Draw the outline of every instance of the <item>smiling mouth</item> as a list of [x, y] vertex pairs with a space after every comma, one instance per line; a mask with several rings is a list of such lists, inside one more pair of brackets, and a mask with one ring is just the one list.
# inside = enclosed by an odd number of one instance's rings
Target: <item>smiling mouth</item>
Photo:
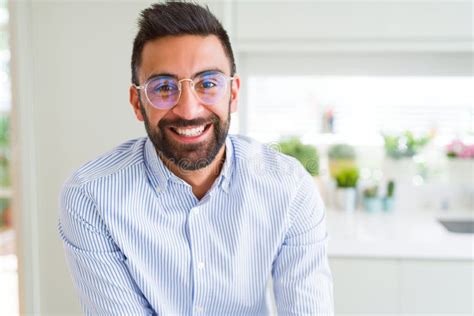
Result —
[[197, 137], [203, 134], [210, 128], [211, 124], [211, 123], [207, 124], [202, 125], [183, 128], [179, 127], [170, 127], [170, 130], [176, 134], [182, 137], [188, 137], [192, 138], [193, 137]]

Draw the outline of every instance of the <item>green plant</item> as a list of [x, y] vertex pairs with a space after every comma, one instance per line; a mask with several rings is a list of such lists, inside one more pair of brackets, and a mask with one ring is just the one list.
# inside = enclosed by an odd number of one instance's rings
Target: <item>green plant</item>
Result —
[[298, 137], [290, 137], [280, 141], [278, 144], [278, 148], [281, 153], [291, 156], [297, 159], [313, 177], [319, 174], [319, 155], [317, 150], [314, 146], [301, 143]]
[[415, 137], [411, 131], [406, 131], [401, 134], [397, 135], [383, 135], [384, 139], [384, 146], [386, 154], [390, 157], [396, 159], [407, 157], [411, 157], [418, 153], [431, 139], [431, 135], [427, 135], [418, 137]]
[[8, 222], [8, 221], [5, 220], [6, 216], [6, 212], [7, 212], [9, 207], [10, 201], [8, 198], [0, 198], [0, 227], [7, 226]]
[[373, 198], [377, 197], [378, 193], [378, 186], [375, 185], [373, 186], [368, 187], [363, 190], [363, 196], [366, 198]]
[[349, 168], [344, 168], [339, 170], [337, 174], [335, 175], [335, 179], [338, 187], [341, 188], [352, 188], [356, 186], [359, 178], [359, 170], [355, 167], [347, 167]]
[[0, 148], [8, 147], [10, 142], [10, 120], [9, 116], [0, 116]]
[[10, 120], [8, 116], [0, 116], [0, 186], [6, 187], [10, 185], [9, 167], [10, 163]]
[[390, 180], [387, 184], [387, 191], [386, 195], [389, 199], [390, 198], [394, 196], [395, 184], [393, 180]]
[[328, 150], [328, 155], [329, 159], [334, 160], [351, 160], [355, 159], [356, 156], [354, 147], [350, 145], [346, 144], [337, 144], [330, 146]]

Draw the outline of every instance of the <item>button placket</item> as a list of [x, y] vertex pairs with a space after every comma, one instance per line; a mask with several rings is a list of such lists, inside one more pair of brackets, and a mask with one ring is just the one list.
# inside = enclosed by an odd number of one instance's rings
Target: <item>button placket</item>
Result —
[[204, 262], [200, 261], [199, 261], [197, 265], [198, 270], [202, 270], [206, 267], [205, 266]]
[[196, 306], [195, 309], [197, 313], [201, 313], [204, 312], [204, 308], [201, 306]]
[[201, 204], [196, 205], [189, 210], [189, 226], [192, 240], [191, 245], [193, 260], [194, 280], [193, 284], [195, 296], [194, 299], [194, 314], [205, 314], [204, 306], [198, 303], [202, 303], [203, 292], [206, 288], [203, 277], [205, 277], [205, 261], [204, 263], [206, 249], [205, 244], [203, 241], [203, 236], [198, 232], [202, 232], [202, 226], [205, 224], [203, 216], [204, 206]]

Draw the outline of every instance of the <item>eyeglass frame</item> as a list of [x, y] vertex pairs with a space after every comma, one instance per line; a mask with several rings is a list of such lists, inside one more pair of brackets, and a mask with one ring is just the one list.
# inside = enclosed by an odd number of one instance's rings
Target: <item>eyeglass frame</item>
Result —
[[[148, 84], [154, 80], [161, 75], [153, 76], [146, 81], [144, 85], [140, 85], [132, 84], [133, 87], [140, 91], [140, 90], [144, 91], [145, 96], [149, 104], [155, 108], [161, 110], [168, 110], [176, 106], [180, 99], [182, 92], [182, 81], [189, 81], [191, 89], [195, 97], [200, 101], [207, 105], [213, 105], [203, 102], [197, 93], [194, 86], [195, 84], [193, 79], [207, 72], [215, 72], [225, 77], [226, 81], [226, 85], [225, 90], [228, 86], [228, 83], [237, 78], [235, 75], [231, 77], [227, 75], [220, 71], [214, 70], [208, 70], [198, 73], [192, 78], [184, 78], [177, 81], [178, 85], [179, 94], [175, 104], [174, 104], [168, 108], [160, 108], [154, 105], [150, 100], [148, 96], [147, 90]], [[178, 79], [172, 75], [167, 75], [176, 79]]]

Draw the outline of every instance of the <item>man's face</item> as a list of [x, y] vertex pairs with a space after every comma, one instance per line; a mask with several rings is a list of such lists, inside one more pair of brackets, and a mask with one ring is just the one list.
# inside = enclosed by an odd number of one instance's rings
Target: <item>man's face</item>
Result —
[[[130, 90], [130, 101], [139, 120], [144, 121], [146, 130], [158, 153], [179, 167], [186, 170], [196, 170], [208, 166], [214, 159], [225, 142], [230, 122], [230, 113], [236, 111], [240, 80], [237, 78], [228, 83], [224, 97], [213, 105], [205, 105], [197, 97], [191, 89], [190, 82], [183, 80], [181, 95], [177, 104], [170, 109], [163, 110], [155, 108], [148, 103], [143, 90], [138, 92], [133, 86]], [[142, 54], [142, 61], [138, 75], [140, 85], [144, 85], [149, 78], [158, 74], [170, 74], [179, 79], [192, 78], [198, 73], [208, 70], [218, 70], [229, 76], [230, 72], [230, 63], [219, 40], [216, 36], [206, 36], [184, 35], [182, 36], [170, 36], [151, 41], [145, 44]], [[201, 134], [201, 126], [205, 127]]]

